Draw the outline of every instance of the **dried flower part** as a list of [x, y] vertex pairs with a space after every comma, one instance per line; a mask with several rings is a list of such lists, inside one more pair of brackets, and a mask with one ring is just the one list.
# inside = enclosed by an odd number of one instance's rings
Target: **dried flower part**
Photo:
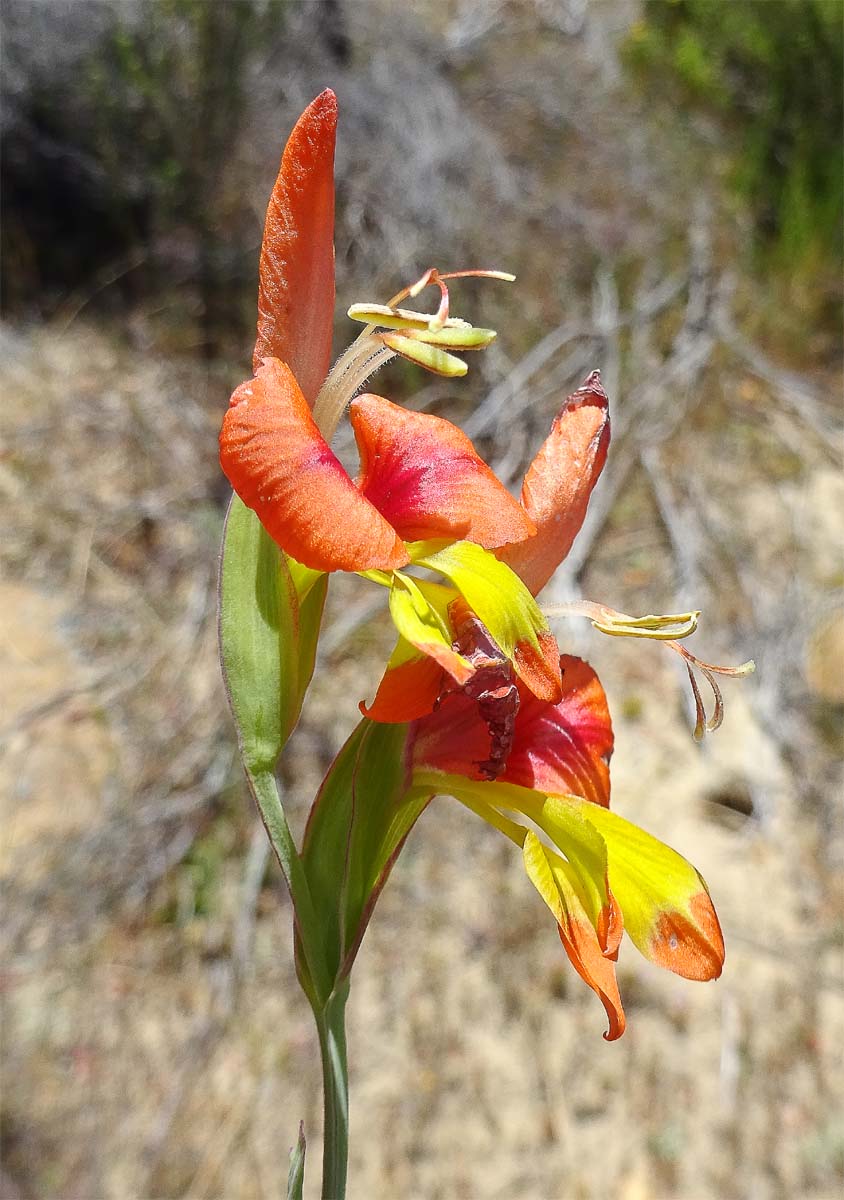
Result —
[[[592, 601], [576, 601], [544, 609], [546, 616], [579, 615], [588, 617], [597, 630], [610, 636], [645, 638], [661, 641], [685, 660], [696, 709], [695, 739], [700, 740], [706, 732], [715, 732], [723, 721], [724, 701], [715, 675], [737, 678], [752, 674], [756, 667], [752, 659], [735, 667], [716, 665], [704, 662], [679, 643], [679, 639], [688, 637], [696, 631], [701, 612], [696, 610], [681, 614], [653, 615], [636, 618]], [[693, 668], [697, 668], [708, 681], [714, 696], [714, 714], [708, 719]]]
[[[472, 763], [483, 779], [492, 780], [501, 775], [506, 768], [515, 735], [515, 724], [520, 705], [520, 697], [512, 666], [495, 642], [489, 631], [460, 597], [450, 603], [449, 613], [454, 629], [454, 647], [473, 666], [473, 674], [462, 686], [462, 693], [477, 705], [478, 716], [485, 726], [489, 737], [489, 747], [487, 756]], [[438, 696], [437, 707], [447, 695], [447, 691]]]

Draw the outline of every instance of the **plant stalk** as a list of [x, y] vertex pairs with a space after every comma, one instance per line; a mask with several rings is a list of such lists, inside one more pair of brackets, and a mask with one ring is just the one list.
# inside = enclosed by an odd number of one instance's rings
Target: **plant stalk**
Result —
[[324, 1132], [322, 1200], [344, 1200], [346, 1192], [348, 1149], [348, 1076], [345, 1025], [345, 1009], [350, 986], [346, 979], [331, 995], [323, 1008], [315, 1012], [323, 1070], [324, 1100]]

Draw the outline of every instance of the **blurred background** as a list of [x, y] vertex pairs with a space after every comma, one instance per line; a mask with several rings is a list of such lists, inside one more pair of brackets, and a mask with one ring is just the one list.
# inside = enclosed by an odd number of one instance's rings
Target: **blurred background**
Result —
[[[215, 572], [227, 487], [216, 462], [216, 435], [230, 391], [249, 372], [262, 218], [285, 138], [304, 105], [326, 85], [339, 93], [336, 351], [353, 337], [348, 304], [385, 299], [429, 266], [512, 269], [517, 284], [457, 284], [453, 310], [500, 333], [463, 381], [434, 380], [400, 359], [376, 379], [379, 393], [460, 421], [507, 484], [515, 488], [559, 405], [590, 369], [600, 366], [613, 408], [613, 447], [580, 539], [543, 598], [590, 597], [629, 612], [705, 610], [693, 649], [710, 662], [758, 662], [751, 680], [725, 683], [725, 726], [698, 746], [684, 672], [659, 646], [606, 639], [572, 620], [555, 624], [562, 648], [589, 657], [604, 680], [615, 722], [614, 807], [690, 856], [707, 877], [726, 932], [728, 961], [719, 984], [691, 985], [652, 968], [626, 943], [618, 968], [629, 1032], [608, 1046], [600, 1003], [575, 976], [511, 846], [453, 803], [439, 799], [422, 818], [385, 892], [357, 963], [350, 1007], [352, 1114], [351, 1195], [379, 1200], [833, 1198], [844, 1180], [841, 765], [844, 674], [842, 411], [842, 6], [839, 0], [320, 0], [5, 0], [3, 7], [3, 302], [0, 429], [0, 789], [4, 811], [2, 1199], [266, 1198], [281, 1195], [299, 1117], [309, 1136], [307, 1195], [316, 1196], [321, 1121], [317, 1043], [293, 974], [290, 907], [242, 783], [216, 662]], [[280, 773], [298, 831], [316, 784], [372, 692], [391, 639], [379, 597], [357, 579], [333, 580], [316, 681]]]

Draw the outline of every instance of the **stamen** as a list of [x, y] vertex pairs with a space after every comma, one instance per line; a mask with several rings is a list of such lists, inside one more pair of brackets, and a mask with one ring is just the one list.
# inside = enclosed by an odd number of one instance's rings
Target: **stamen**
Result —
[[687, 670], [695, 704], [696, 712], [696, 722], [693, 734], [695, 740], [702, 740], [706, 729], [707, 722], [705, 709], [696, 679], [689, 663], [686, 663]]
[[[755, 664], [752, 659], [736, 667], [721, 666], [704, 662], [679, 643], [678, 639], [687, 637], [696, 630], [701, 611], [695, 610], [688, 613], [636, 618], [591, 601], [575, 601], [542, 609], [546, 616], [578, 615], [587, 617], [597, 630], [611, 636], [643, 637], [661, 641], [684, 659], [690, 679], [696, 711], [695, 739], [700, 740], [706, 732], [714, 732], [722, 724], [724, 713], [723, 697], [715, 675], [742, 677], [755, 671]], [[693, 668], [697, 668], [707, 680], [713, 692], [714, 704], [713, 714], [708, 719]]]
[[386, 345], [376, 333], [373, 325], [367, 325], [356, 340], [350, 345], [333, 366], [322, 386], [315, 402], [313, 412], [315, 422], [326, 441], [330, 441], [346, 406], [372, 374], [396, 356], [396, 352]]
[[[371, 375], [396, 355], [400, 355], [434, 373], [451, 378], [466, 375], [467, 364], [447, 350], [480, 350], [495, 338], [495, 330], [476, 329], [468, 322], [450, 316], [450, 299], [446, 279], [476, 277], [512, 281], [516, 277], [506, 272], [478, 269], [441, 274], [432, 266], [416, 281], [396, 294], [387, 304], [355, 304], [347, 312], [351, 318], [365, 323], [365, 327], [359, 336], [335, 363], [318, 394], [314, 407], [314, 419], [326, 440], [330, 440], [346, 406]], [[398, 307], [404, 299], [416, 297], [429, 286], [437, 286], [440, 292], [440, 302], [435, 314], [422, 313]]]

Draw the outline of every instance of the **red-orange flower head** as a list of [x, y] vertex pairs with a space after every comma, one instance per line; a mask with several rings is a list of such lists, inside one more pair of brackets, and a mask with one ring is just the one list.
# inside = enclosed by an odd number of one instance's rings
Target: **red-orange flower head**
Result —
[[[288, 141], [269, 205], [260, 262], [259, 313], [253, 377], [235, 389], [220, 435], [221, 464], [233, 488], [284, 552], [313, 571], [358, 571], [391, 588], [390, 609], [401, 638], [369, 714], [377, 720], [403, 721], [430, 711], [449, 686], [464, 687], [476, 670], [461, 652], [450, 605], [462, 596], [513, 673], [532, 694], [551, 703], [560, 698], [559, 652], [548, 625], [532, 598], [568, 550], [606, 456], [609, 433], [607, 402], [597, 372], [565, 403], [526, 477], [521, 502], [514, 499], [476, 452], [468, 436], [444, 418], [404, 409], [375, 394], [354, 395], [371, 372], [396, 353], [448, 376], [464, 373], [467, 365], [454, 352], [483, 348], [495, 335], [451, 315], [448, 281], [461, 274], [511, 278], [499, 272], [470, 271], [444, 274], [432, 269], [386, 304], [354, 305], [349, 313], [366, 328], [328, 373], [334, 296], [333, 241], [333, 165], [337, 112], [334, 94], [327, 90], [303, 113]], [[360, 475], [353, 481], [329, 446], [329, 437], [348, 402], [361, 462]], [[432, 286], [440, 291], [440, 306], [430, 315], [400, 307], [400, 302]], [[414, 562], [445, 576], [446, 586], [414, 580], [400, 570]]]
[[[357, 395], [372, 372], [397, 353], [445, 376], [465, 374], [466, 363], [453, 352], [480, 349], [496, 336], [450, 315], [449, 278], [432, 268], [385, 304], [361, 304], [348, 311], [365, 329], [329, 372], [334, 296], [333, 165], [337, 109], [334, 93], [326, 90], [303, 113], [288, 141], [268, 209], [260, 266], [259, 314], [253, 378], [236, 388], [220, 435], [221, 463], [235, 491], [286, 555], [315, 572], [355, 571], [389, 588], [389, 608], [400, 637], [372, 703], [362, 711], [376, 721], [408, 723], [406, 775], [417, 795], [450, 792], [521, 846], [528, 875], [555, 916], [564, 946], [577, 972], [599, 994], [609, 1017], [608, 1039], [621, 1036], [625, 1020], [614, 972], [623, 928], [647, 957], [691, 979], [714, 979], [723, 964], [723, 939], [704, 881], [681, 856], [609, 811], [609, 759], [614, 741], [604, 691], [589, 665], [560, 653], [535, 596], [565, 557], [582, 523], [591, 493], [606, 460], [609, 437], [608, 401], [596, 370], [564, 403], [526, 474], [518, 502], [507, 492], [459, 428], [436, 416], [405, 410], [374, 394]], [[745, 673], [699, 662], [676, 641], [694, 631], [698, 614], [634, 618], [597, 604], [577, 602], [563, 609], [589, 617], [604, 633], [665, 639], [710, 681], [717, 701], [710, 728], [720, 721], [721, 703], [714, 673]], [[362, 467], [356, 481], [350, 478], [328, 445], [339, 418], [348, 404]], [[441, 299], [434, 314], [398, 307], [432, 285]], [[412, 563], [444, 579], [437, 583], [402, 570]], [[706, 722], [692, 675], [700, 731]], [[458, 272], [507, 278], [499, 272]]]

